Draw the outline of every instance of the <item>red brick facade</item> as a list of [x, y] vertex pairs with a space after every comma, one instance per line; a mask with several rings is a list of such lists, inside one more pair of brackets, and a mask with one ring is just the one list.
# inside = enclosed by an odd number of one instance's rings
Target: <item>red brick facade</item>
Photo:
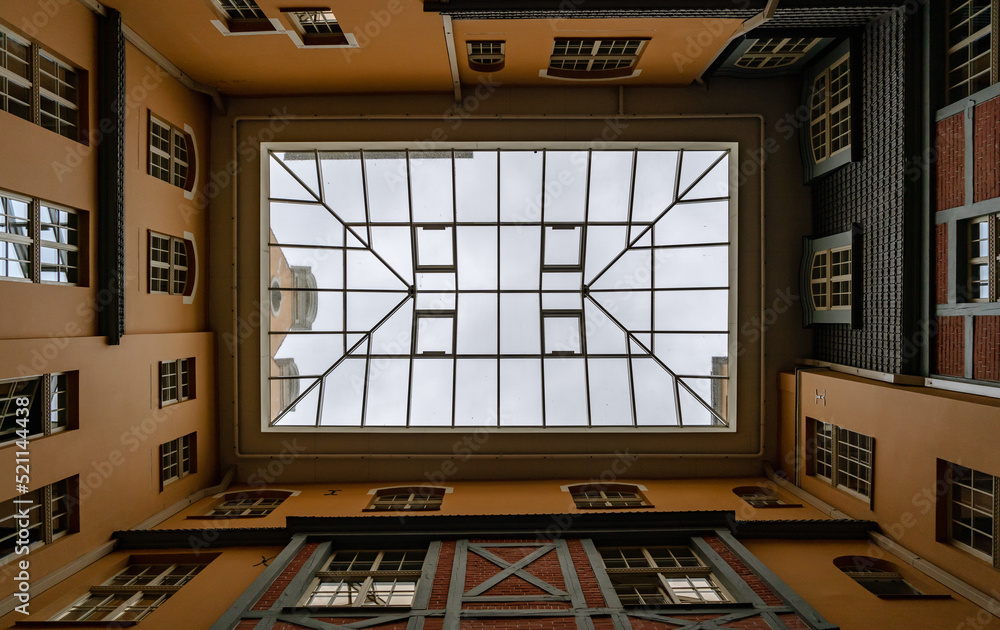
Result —
[[941, 121], [937, 124], [937, 152], [936, 171], [937, 193], [937, 211], [960, 206], [964, 203], [965, 178], [964, 159], [964, 116], [960, 114]]
[[996, 98], [979, 105], [975, 108], [974, 121], [974, 161], [975, 165], [974, 178], [974, 201], [978, 202], [1000, 196], [1000, 98]]
[[311, 557], [320, 544], [316, 543], [307, 543], [303, 547], [253, 607], [252, 610], [266, 610], [272, 607], [290, 582], [298, 573], [307, 560]]
[[935, 286], [936, 304], [948, 304], [948, 298], [948, 226], [948, 224], [936, 225], [934, 259]]
[[974, 338], [974, 345], [973, 378], [983, 380], [1000, 381], [1000, 316], [980, 316], [973, 319]]
[[965, 355], [964, 342], [965, 337], [964, 324], [964, 317], [937, 317], [937, 332], [935, 338], [933, 372], [940, 375], [955, 376], [960, 377], [964, 376]]

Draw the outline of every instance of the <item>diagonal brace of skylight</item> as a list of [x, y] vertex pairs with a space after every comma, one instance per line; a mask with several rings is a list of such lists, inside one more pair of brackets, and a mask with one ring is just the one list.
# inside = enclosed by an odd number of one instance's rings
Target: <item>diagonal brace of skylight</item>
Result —
[[445, 427], [578, 428], [726, 427], [731, 421], [729, 393], [736, 361], [729, 342], [732, 301], [730, 151], [682, 149], [582, 150], [533, 149], [373, 150], [272, 150], [264, 170], [269, 191], [264, 214], [268, 257], [263, 284], [271, 314], [264, 344], [265, 418], [271, 426], [350, 428], [441, 428]]

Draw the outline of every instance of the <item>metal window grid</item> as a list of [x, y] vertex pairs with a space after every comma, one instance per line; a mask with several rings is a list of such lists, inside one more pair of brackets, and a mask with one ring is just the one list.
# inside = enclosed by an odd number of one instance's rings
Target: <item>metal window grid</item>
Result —
[[837, 485], [866, 497], [871, 496], [872, 468], [873, 461], [872, 454], [872, 438], [862, 434], [842, 428], [838, 428], [837, 435], [836, 455]]
[[710, 568], [688, 547], [664, 547], [604, 548], [599, 550], [609, 577], [623, 606], [727, 602], [733, 600], [713, 577]]
[[183, 478], [192, 472], [192, 446], [196, 435], [192, 433], [170, 441], [161, 445], [161, 486]]
[[814, 461], [815, 475], [829, 481], [833, 481], [834, 459], [834, 428], [832, 424], [816, 421], [815, 424], [815, 433], [814, 437], [815, 443], [813, 455]]
[[324, 569], [319, 572], [303, 601], [302, 606], [338, 606], [353, 607], [376, 606], [411, 606], [427, 550], [387, 550], [383, 551], [336, 551]]
[[29, 532], [28, 544], [31, 546], [48, 544], [70, 532], [73, 526], [70, 505], [70, 479], [65, 479], [60, 481], [28, 492], [0, 503], [0, 558], [5, 558], [14, 554], [19, 538], [18, 533], [22, 523], [17, 522], [23, 509], [28, 512], [28, 526], [23, 528]]
[[267, 18], [256, 2], [253, 0], [219, 0], [221, 8], [231, 20], [263, 20]]
[[40, 233], [40, 275], [42, 281], [46, 281], [73, 284], [78, 283], [79, 271], [79, 217], [74, 211], [43, 204], [41, 208]]
[[956, 102], [998, 81], [997, 61], [994, 57], [996, 45], [994, 41], [997, 17], [996, 0], [949, 0], [947, 11], [947, 90], [949, 102]]
[[206, 564], [132, 564], [103, 585], [91, 587], [90, 592], [52, 619], [59, 621], [101, 621], [136, 622], [152, 612], [202, 570]]
[[148, 147], [149, 167], [149, 174], [163, 181], [184, 189], [188, 189], [190, 184], [189, 177], [189, 152], [187, 135], [177, 128], [151, 115], [149, 115], [149, 142]]
[[15, 115], [73, 140], [79, 140], [79, 75], [75, 69], [57, 60], [49, 53], [10, 32], [0, 28], [0, 108]]
[[417, 489], [398, 492], [390, 491], [379, 494], [375, 496], [367, 509], [375, 511], [404, 511], [435, 510], [439, 509], [443, 501], [444, 491], [433, 489]]
[[572, 492], [572, 497], [577, 508], [585, 509], [599, 507], [639, 507], [649, 505], [637, 491], [615, 491], [595, 489], [582, 489]]
[[997, 564], [998, 486], [998, 478], [980, 471], [956, 464], [950, 464], [951, 479], [948, 509], [948, 529], [951, 542], [960, 547], [969, 551], [982, 558]]
[[149, 292], [161, 294], [182, 295], [188, 292], [188, 284], [190, 276], [188, 244], [186, 240], [161, 234], [149, 232]]
[[210, 516], [250, 516], [259, 517], [268, 515], [283, 502], [284, 498], [247, 498], [239, 499], [227, 500], [211, 511]]
[[[687, 414], [705, 409], [712, 425], [726, 426], [725, 412], [709, 394], [697, 394], [691, 384], [727, 379], [726, 372], [692, 376], [673, 370], [655, 355], [657, 335], [728, 334], [727, 330], [630, 329], [619, 321], [595, 297], [611, 297], [624, 289], [593, 287], [626, 253], [649, 257], [653, 278], [649, 287], [636, 290], [650, 303], [649, 325], [656, 321], [656, 293], [675, 290], [657, 288], [655, 259], [693, 244], [658, 244], [656, 223], [671, 210], [689, 203], [728, 203], [728, 190], [718, 196], [691, 201], [685, 196], [729, 154], [723, 150], [716, 159], [699, 167], [700, 174], [682, 190], [679, 177], [686, 152], [678, 149], [672, 202], [655, 219], [644, 221], [590, 221], [585, 207], [581, 231], [610, 227], [624, 228], [626, 237], [622, 251], [587, 282], [581, 273], [549, 272], [539, 266], [539, 289], [501, 289], [502, 257], [501, 233], [504, 228], [540, 231], [553, 221], [547, 220], [544, 198], [539, 221], [477, 221], [457, 220], [452, 207], [450, 219], [439, 224], [452, 229], [453, 234], [465, 228], [492, 228], [496, 235], [496, 289], [462, 289], [457, 279], [464, 271], [456, 254], [454, 270], [427, 272], [417, 271], [416, 228], [427, 223], [415, 221], [410, 177], [416, 160], [450, 160], [453, 204], [456, 193], [456, 156], [460, 151], [421, 152], [417, 151], [373, 152], [323, 152], [309, 151], [271, 152], [271, 177], [287, 177], [308, 192], [308, 199], [284, 199], [273, 189], [268, 199], [272, 208], [285, 203], [307, 208], [310, 203], [335, 219], [337, 228], [322, 245], [279, 241], [276, 236], [268, 239], [272, 257], [303, 248], [316, 251], [343, 271], [343, 280], [331, 288], [286, 286], [272, 287], [270, 275], [265, 281], [268, 292], [310, 292], [324, 301], [328, 296], [336, 300], [339, 320], [334, 328], [270, 329], [270, 339], [281, 342], [302, 335], [337, 334], [341, 339], [339, 358], [324, 373], [284, 375], [270, 371], [270, 359], [265, 368], [271, 381], [293, 378], [303, 385], [297, 398], [271, 417], [271, 426], [278, 424], [307, 397], [323, 400], [333, 372], [339, 367], [361, 362], [363, 370], [360, 410], [358, 420], [338, 419], [338, 425], [369, 427], [369, 386], [375, 373], [373, 359], [384, 365], [397, 361], [406, 363], [407, 376], [406, 415], [404, 426], [411, 426], [415, 366], [420, 360], [451, 362], [450, 426], [460, 426], [455, 417], [455, 387], [460, 359], [497, 361], [497, 401], [502, 400], [499, 382], [503, 377], [506, 359], [538, 360], [541, 381], [541, 426], [546, 426], [545, 372], [548, 368], [541, 360], [583, 359], [585, 397], [590, 410], [590, 371], [592, 360], [621, 359], [628, 364], [631, 426], [649, 425], [637, 418], [634, 373], [645, 359], [666, 372], [673, 386], [674, 415], [660, 423], [685, 426], [681, 411], [683, 401]], [[587, 309], [609, 320], [624, 334], [627, 342], [620, 352], [598, 352], [587, 350], [584, 330], [583, 353], [564, 356], [546, 354], [541, 346], [534, 352], [504, 351], [498, 322], [496, 348], [491, 352], [462, 351], [417, 355], [411, 338], [389, 350], [377, 349], [378, 331], [399, 312], [415, 323], [421, 294], [449, 297], [460, 302], [470, 296], [494, 295], [497, 322], [501, 321], [501, 309], [505, 296], [579, 296]], [[407, 195], [409, 221], [373, 220], [366, 172], [374, 159], [400, 159], [400, 172]], [[324, 187], [324, 174], [308, 185], [313, 168], [320, 174], [326, 161], [357, 161], [357, 173], [364, 185], [364, 205], [352, 219], [338, 214], [338, 201], [327, 196], [333, 194]], [[380, 230], [406, 228], [411, 234], [409, 279], [394, 269], [373, 243]], [[398, 288], [351, 286], [348, 275], [351, 257], [364, 255], [378, 261], [399, 283]], [[351, 300], [360, 300], [372, 293], [398, 297], [398, 302], [373, 326], [350, 326]], [[315, 426], [323, 425], [323, 404], [310, 403], [309, 409], [316, 409]], [[728, 286], [684, 287], [686, 291], [728, 291]], [[636, 161], [642, 151], [632, 151], [632, 177], [630, 195], [634, 195]], [[566, 282], [568, 278], [576, 288], [545, 288], [550, 281]], [[496, 154], [495, 167], [499, 181], [504, 151], [491, 151]], [[588, 183], [594, 152], [584, 151]], [[728, 241], [696, 244], [705, 248], [728, 248]], [[496, 205], [502, 207], [504, 197], [498, 184]], [[499, 425], [502, 411], [496, 410], [494, 422]], [[461, 331], [461, 317], [456, 317], [457, 330]], [[543, 165], [548, 152], [541, 150]], [[439, 283], [427, 288], [418, 288], [424, 284]], [[271, 347], [274, 361], [280, 358]], [[587, 413], [587, 426], [594, 421]], [[544, 258], [544, 247], [536, 255]]]
[[1000, 273], [1000, 214], [973, 218], [968, 225], [968, 258], [966, 270], [967, 278], [968, 300], [974, 302], [984, 302], [997, 301], [1000, 296], [998, 277]]
[[331, 35], [342, 34], [342, 30], [338, 23], [334, 13], [327, 10], [322, 10], [318, 11], [296, 11], [292, 13], [295, 20], [299, 25], [304, 35]]
[[597, 39], [570, 39], [554, 41], [549, 67], [553, 69], [589, 72], [629, 68], [634, 66], [647, 40], [633, 39], [605, 40]]
[[51, 435], [66, 428], [68, 422], [70, 401], [67, 376], [64, 372], [19, 379], [0, 380], [0, 444], [19, 439], [16, 432], [22, 427], [17, 422], [18, 417], [17, 410], [25, 407], [15, 404], [18, 397], [29, 397], [28, 437]]

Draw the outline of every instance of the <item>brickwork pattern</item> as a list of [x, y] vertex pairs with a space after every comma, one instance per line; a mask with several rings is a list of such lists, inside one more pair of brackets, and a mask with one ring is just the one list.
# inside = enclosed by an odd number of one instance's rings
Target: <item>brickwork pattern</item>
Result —
[[442, 541], [437, 568], [429, 600], [428, 608], [434, 610], [440, 610], [446, 608], [456, 544], [455, 541]]
[[935, 295], [937, 304], [948, 304], [948, 273], [949, 269], [948, 262], [948, 224], [936, 225], [935, 236], [935, 249], [934, 253], [935, 277]]
[[974, 351], [973, 378], [981, 380], [1000, 381], [1000, 316], [980, 316], [973, 319], [974, 339]]
[[[736, 621], [727, 622], [721, 627], [745, 630], [773, 630], [763, 617], [752, 617]], [[632, 617], [628, 617], [633, 630], [671, 630], [682, 627], [674, 624], [664, 623]], [[708, 621], [724, 615], [690, 615], [670, 614], [671, 617], [693, 621]], [[809, 628], [802, 624], [801, 628]]]
[[730, 566], [766, 604], [776, 606], [784, 605], [783, 603], [758, 576], [751, 571], [722, 540], [715, 537], [705, 537], [706, 543], [724, 559]]
[[235, 630], [255, 630], [255, 629], [259, 622], [260, 621], [255, 619], [249, 620], [244, 620], [240, 621]]
[[606, 606], [606, 602], [599, 586], [592, 566], [581, 541], [577, 539], [569, 539], [567, 544], [587, 605], [591, 607], [597, 608]]
[[977, 202], [995, 198], [1000, 196], [1000, 98], [995, 98], [976, 106], [974, 116], [974, 200]]
[[265, 593], [252, 608], [252, 610], [266, 610], [272, 607], [288, 585], [295, 577], [299, 572], [304, 564], [312, 555], [318, 547], [320, 543], [307, 543], [289, 563], [287, 566], [269, 587]]
[[893, 13], [867, 26], [862, 42], [863, 76], [852, 79], [861, 80], [862, 116], [862, 161], [851, 163], [813, 183], [814, 233], [819, 237], [847, 231], [856, 222], [862, 227], [862, 251], [863, 323], [857, 330], [843, 325], [818, 325], [814, 337], [814, 355], [818, 359], [891, 373], [901, 373], [903, 364], [903, 317], [902, 306], [904, 211], [905, 168], [907, 161], [905, 138], [906, 123], [904, 101], [904, 64], [906, 17]]
[[942, 375], [962, 377], [964, 373], [965, 358], [964, 360], [965, 322], [964, 317], [959, 316], [955, 317], [937, 317], [937, 331], [934, 342], [933, 373]]
[[462, 619], [459, 626], [461, 630], [577, 630], [577, 624], [574, 617], [537, 618], [525, 617], [523, 618], [497, 619]]
[[958, 114], [937, 123], [935, 176], [936, 192], [936, 208], [939, 211], [964, 205], [965, 188], [964, 149], [965, 144], [964, 133], [964, 114]]

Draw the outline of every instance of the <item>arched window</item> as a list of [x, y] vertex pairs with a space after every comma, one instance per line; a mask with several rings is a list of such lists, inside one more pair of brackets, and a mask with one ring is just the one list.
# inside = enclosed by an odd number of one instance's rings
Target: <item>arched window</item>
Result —
[[625, 484], [583, 484], [569, 487], [569, 491], [577, 508], [582, 509], [609, 509], [647, 507], [653, 507], [645, 497], [638, 486]]
[[216, 518], [255, 518], [267, 516], [287, 498], [292, 493], [285, 491], [243, 491], [229, 493], [220, 498], [219, 502], [207, 516]]
[[743, 486], [734, 488], [733, 492], [750, 505], [756, 508], [789, 507], [800, 507], [800, 504], [791, 504], [787, 503], [780, 498], [774, 489], [761, 485], [756, 485], [752, 486]]
[[481, 72], [490, 72], [502, 70], [505, 64], [505, 41], [469, 41], [467, 44], [468, 60], [470, 69]]
[[889, 562], [866, 556], [844, 556], [834, 559], [834, 565], [870, 592], [881, 597], [922, 595], [922, 592], [912, 586], [903, 579], [896, 566]]
[[447, 490], [446, 488], [425, 486], [415, 486], [411, 487], [396, 487], [379, 489], [375, 490], [373, 499], [365, 509], [367, 511], [424, 511], [439, 510], [442, 503], [443, 497]]

